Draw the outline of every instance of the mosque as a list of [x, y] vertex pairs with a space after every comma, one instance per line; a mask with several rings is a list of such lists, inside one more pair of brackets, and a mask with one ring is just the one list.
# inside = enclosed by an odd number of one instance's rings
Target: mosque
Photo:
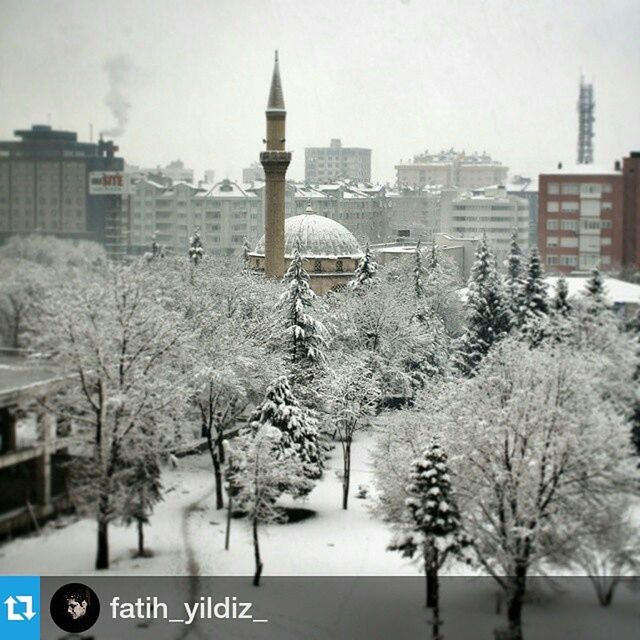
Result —
[[266, 150], [260, 153], [260, 161], [265, 171], [265, 234], [258, 243], [254, 251], [248, 254], [249, 265], [259, 271], [264, 271], [267, 277], [282, 278], [291, 260], [296, 246], [300, 247], [304, 267], [310, 277], [310, 285], [316, 294], [322, 295], [345, 286], [353, 277], [356, 267], [364, 254], [354, 235], [342, 225], [334, 220], [315, 213], [309, 204], [304, 214], [285, 219], [285, 174], [291, 159], [291, 153], [285, 150], [285, 125], [286, 113], [278, 62], [278, 55], [276, 51], [274, 68], [266, 113]]

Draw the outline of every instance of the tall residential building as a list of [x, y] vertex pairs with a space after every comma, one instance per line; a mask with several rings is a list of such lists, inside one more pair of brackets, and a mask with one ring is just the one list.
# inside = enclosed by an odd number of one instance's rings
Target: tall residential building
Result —
[[485, 234], [489, 245], [496, 256], [499, 265], [504, 261], [508, 253], [512, 234], [516, 231], [521, 249], [526, 253], [529, 248], [529, 206], [526, 199], [509, 194], [504, 186], [461, 192], [455, 189], [444, 189], [441, 196], [440, 209], [440, 224], [442, 232], [464, 238], [480, 238]]
[[371, 178], [371, 148], [343, 147], [340, 139], [332, 139], [329, 147], [305, 147], [305, 181], [312, 184], [348, 179], [358, 182], [369, 182]]
[[460, 152], [452, 149], [434, 154], [430, 154], [427, 149], [424, 154], [415, 155], [412, 162], [401, 162], [395, 166], [397, 177], [397, 183], [399, 187], [423, 187], [427, 185], [438, 185], [442, 187], [458, 187], [464, 189], [474, 189], [486, 187], [503, 183], [507, 176], [508, 168], [485, 153], [467, 155], [464, 151]]
[[93, 240], [104, 245], [111, 256], [118, 256], [123, 252], [126, 241], [126, 222], [122, 204], [122, 195], [107, 189], [98, 195], [90, 187], [90, 172], [123, 172], [125, 160], [114, 156], [117, 149], [112, 143], [101, 140], [96, 144], [78, 141], [76, 132], [53, 130], [49, 125], [34, 125], [28, 130], [20, 130], [13, 132], [21, 140], [0, 142], [0, 241], [13, 234], [37, 232], [51, 234], [64, 238]]
[[242, 182], [246, 184], [259, 181], [265, 181], [265, 175], [263, 167], [257, 162], [253, 162], [250, 167], [242, 169]]
[[505, 182], [507, 193], [526, 199], [529, 204], [529, 246], [538, 246], [538, 211], [539, 207], [538, 202], [538, 180], [518, 175], [515, 175]]
[[130, 252], [139, 255], [149, 250], [153, 237], [167, 252], [177, 255], [186, 255], [189, 244], [189, 237], [198, 229], [207, 255], [231, 255], [240, 251], [245, 238], [254, 244], [261, 236], [263, 227], [262, 200], [254, 193], [229, 180], [225, 179], [208, 188], [197, 187], [181, 182], [168, 186], [144, 179], [137, 184], [130, 200], [131, 241]]
[[425, 187], [417, 188], [405, 187], [394, 190], [389, 190], [386, 194], [389, 202], [388, 223], [391, 239], [404, 241], [408, 240], [430, 242], [433, 238], [434, 234], [440, 231], [440, 201], [441, 195], [439, 187]]
[[603, 269], [616, 269], [621, 266], [623, 259], [624, 218], [623, 211], [623, 173], [615, 168], [599, 168], [589, 164], [580, 164], [574, 167], [563, 169], [561, 164], [557, 170], [539, 175], [539, 208], [538, 225], [539, 247], [549, 270], [567, 273], [576, 270], [585, 271], [597, 266]]

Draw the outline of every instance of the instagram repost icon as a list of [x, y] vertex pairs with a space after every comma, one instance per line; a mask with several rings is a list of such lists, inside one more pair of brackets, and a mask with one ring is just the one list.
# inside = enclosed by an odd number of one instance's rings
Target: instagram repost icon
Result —
[[69, 583], [59, 588], [52, 597], [50, 605], [50, 614], [52, 619], [59, 628], [69, 633], [81, 633], [91, 628], [98, 619], [100, 612], [100, 602], [95, 592], [89, 587], [80, 583]]
[[0, 638], [5, 638], [13, 640], [40, 640], [40, 579], [36, 577], [16, 577], [2, 576], [0, 580]]

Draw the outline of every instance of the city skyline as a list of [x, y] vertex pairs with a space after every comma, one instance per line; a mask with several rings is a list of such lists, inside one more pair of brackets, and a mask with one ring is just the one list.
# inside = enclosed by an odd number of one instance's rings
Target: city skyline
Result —
[[190, 2], [181, 9], [163, 3], [152, 13], [146, 1], [129, 6], [117, 1], [107, 7], [92, 3], [5, 2], [0, 64], [1, 139], [12, 139], [14, 130], [49, 121], [54, 128], [77, 131], [81, 140], [89, 140], [89, 123], [93, 124], [94, 136], [117, 125], [114, 111], [128, 117], [123, 134], [115, 138], [123, 157], [131, 163], [150, 167], [180, 158], [201, 177], [205, 169], [213, 168], [219, 178], [240, 179], [243, 168], [256, 161], [263, 134], [261, 123], [267, 97], [262, 79], [267, 76], [273, 49], [279, 49], [290, 120], [287, 147], [294, 152], [289, 176], [300, 180], [304, 174], [304, 147], [325, 145], [330, 138], [341, 138], [344, 145], [372, 148], [372, 180], [394, 183], [394, 164], [420, 153], [454, 147], [470, 152], [485, 150], [515, 173], [534, 175], [576, 160], [578, 121], [576, 107], [581, 72], [595, 85], [595, 164], [608, 166], [640, 145], [640, 88], [627, 61], [638, 56], [640, 45], [634, 40], [640, 21], [634, 2], [586, 3], [572, 7], [557, 7], [546, 1], [527, 8], [496, 1], [477, 8], [469, 1], [428, 7], [419, 2], [370, 2], [347, 7], [331, 1], [321, 5], [247, 2], [240, 13], [231, 2]]

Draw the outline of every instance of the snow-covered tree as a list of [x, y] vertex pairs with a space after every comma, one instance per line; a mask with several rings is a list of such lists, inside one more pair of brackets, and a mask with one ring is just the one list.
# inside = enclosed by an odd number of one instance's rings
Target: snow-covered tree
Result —
[[439, 603], [438, 572], [451, 554], [460, 555], [468, 543], [467, 538], [462, 534], [460, 516], [455, 496], [452, 489], [450, 472], [446, 454], [437, 439], [433, 439], [422, 455], [413, 461], [406, 490], [405, 508], [402, 519], [397, 525], [398, 530], [388, 549], [401, 552], [403, 556], [413, 558], [417, 555], [421, 558], [426, 580], [426, 606], [434, 609], [434, 637], [438, 637], [439, 617]]
[[354, 291], [361, 291], [376, 283], [378, 279], [377, 274], [378, 270], [378, 266], [371, 253], [368, 242], [367, 244], [364, 255], [357, 267], [354, 274], [354, 279], [349, 283], [349, 287]]
[[638, 311], [634, 324], [635, 340], [635, 355], [636, 363], [633, 378], [635, 385], [635, 393], [632, 400], [631, 429], [631, 440], [637, 456], [640, 457], [640, 311]]
[[413, 270], [415, 295], [418, 305], [419, 305], [425, 293], [424, 289], [425, 269], [423, 265], [423, 259], [420, 240], [418, 240], [414, 254], [415, 261]]
[[253, 584], [259, 586], [263, 568], [263, 564], [259, 541], [259, 526], [284, 520], [284, 511], [275, 504], [284, 491], [299, 495], [304, 492], [308, 482], [299, 459], [294, 456], [281, 457], [282, 448], [280, 441], [284, 432], [268, 424], [263, 424], [256, 429], [248, 429], [241, 435], [231, 441], [229, 447], [231, 460], [228, 470], [229, 482], [233, 492], [235, 504], [245, 513], [251, 525], [255, 564]]
[[467, 298], [468, 326], [461, 340], [458, 363], [463, 373], [470, 376], [492, 347], [511, 330], [511, 314], [503, 286], [496, 270], [494, 258], [487, 245], [486, 238], [483, 238], [476, 249], [475, 260], [470, 276]]
[[243, 242], [242, 253], [243, 263], [246, 268], [249, 264], [249, 255], [252, 250], [250, 245], [246, 237], [244, 237]]
[[519, 310], [517, 320], [524, 333], [537, 343], [541, 337], [545, 322], [549, 314], [549, 304], [544, 272], [537, 247], [531, 249], [521, 290]]
[[47, 406], [58, 415], [79, 425], [82, 435], [83, 455], [78, 456], [72, 468], [74, 483], [73, 495], [82, 509], [95, 515], [98, 528], [96, 570], [109, 567], [108, 531], [110, 522], [126, 514], [127, 485], [136, 460], [147, 455], [160, 455], [171, 445], [176, 419], [183, 415], [189, 395], [186, 384], [189, 376], [188, 363], [191, 351], [190, 334], [181, 315], [163, 307], [145, 277], [148, 271], [132, 266], [109, 265], [103, 272], [88, 277], [81, 271], [47, 300], [47, 321], [40, 326], [34, 348], [50, 357], [68, 381], [59, 392], [46, 400]]
[[[276, 446], [280, 458], [285, 459], [293, 457], [299, 461], [305, 477], [310, 480], [318, 479], [322, 474], [324, 463], [324, 452], [319, 440], [318, 430], [315, 422], [307, 410], [301, 406], [293, 394], [286, 376], [280, 376], [268, 387], [263, 403], [252, 412], [249, 423], [251, 428], [255, 431], [263, 427], [273, 427], [279, 430], [282, 434]], [[306, 484], [299, 483], [299, 487], [304, 493], [308, 493], [314, 485], [310, 482]]]
[[506, 278], [506, 288], [511, 310], [514, 317], [518, 316], [521, 303], [521, 299], [525, 269], [523, 263], [522, 251], [517, 241], [517, 229], [512, 234], [509, 252], [506, 262], [507, 273]]
[[[512, 638], [521, 638], [522, 610], [529, 572], [573, 536], [580, 536], [580, 524], [575, 515], [594, 502], [605, 505], [611, 494], [633, 488], [636, 474], [624, 417], [613, 389], [602, 386], [602, 369], [608, 367], [605, 356], [550, 343], [533, 350], [525, 343], [505, 340], [486, 358], [475, 377], [448, 385], [440, 398], [430, 404], [429, 427], [439, 433], [450, 454], [464, 529], [471, 535], [477, 560], [505, 591], [508, 602], [507, 614]], [[630, 367], [622, 360], [616, 363], [628, 381], [631, 377]]]
[[296, 363], [304, 361], [313, 363], [322, 360], [326, 341], [326, 330], [322, 322], [314, 318], [310, 313], [314, 308], [316, 296], [309, 286], [309, 276], [303, 266], [299, 243], [296, 247], [289, 267], [283, 278], [283, 283], [286, 288], [279, 301], [277, 307], [285, 310], [285, 330], [291, 362]]
[[571, 313], [572, 307], [571, 303], [569, 301], [569, 292], [567, 280], [563, 275], [557, 280], [556, 287], [556, 293], [554, 301], [554, 309], [557, 314], [566, 317]]
[[193, 265], [196, 266], [200, 263], [204, 256], [204, 248], [200, 236], [199, 230], [195, 230], [194, 234], [190, 239], [190, 244], [188, 252], [189, 258]]
[[606, 307], [605, 290], [604, 279], [598, 267], [594, 267], [591, 272], [590, 276], [585, 286], [586, 292], [585, 297], [592, 312], [596, 313]]
[[336, 353], [329, 364], [323, 392], [327, 404], [326, 409], [331, 417], [342, 449], [343, 457], [343, 466], [342, 481], [343, 487], [342, 506], [345, 511], [348, 507], [351, 467], [351, 455], [355, 434], [368, 426], [367, 418], [376, 411], [381, 397], [381, 385], [367, 353], [348, 354]]

